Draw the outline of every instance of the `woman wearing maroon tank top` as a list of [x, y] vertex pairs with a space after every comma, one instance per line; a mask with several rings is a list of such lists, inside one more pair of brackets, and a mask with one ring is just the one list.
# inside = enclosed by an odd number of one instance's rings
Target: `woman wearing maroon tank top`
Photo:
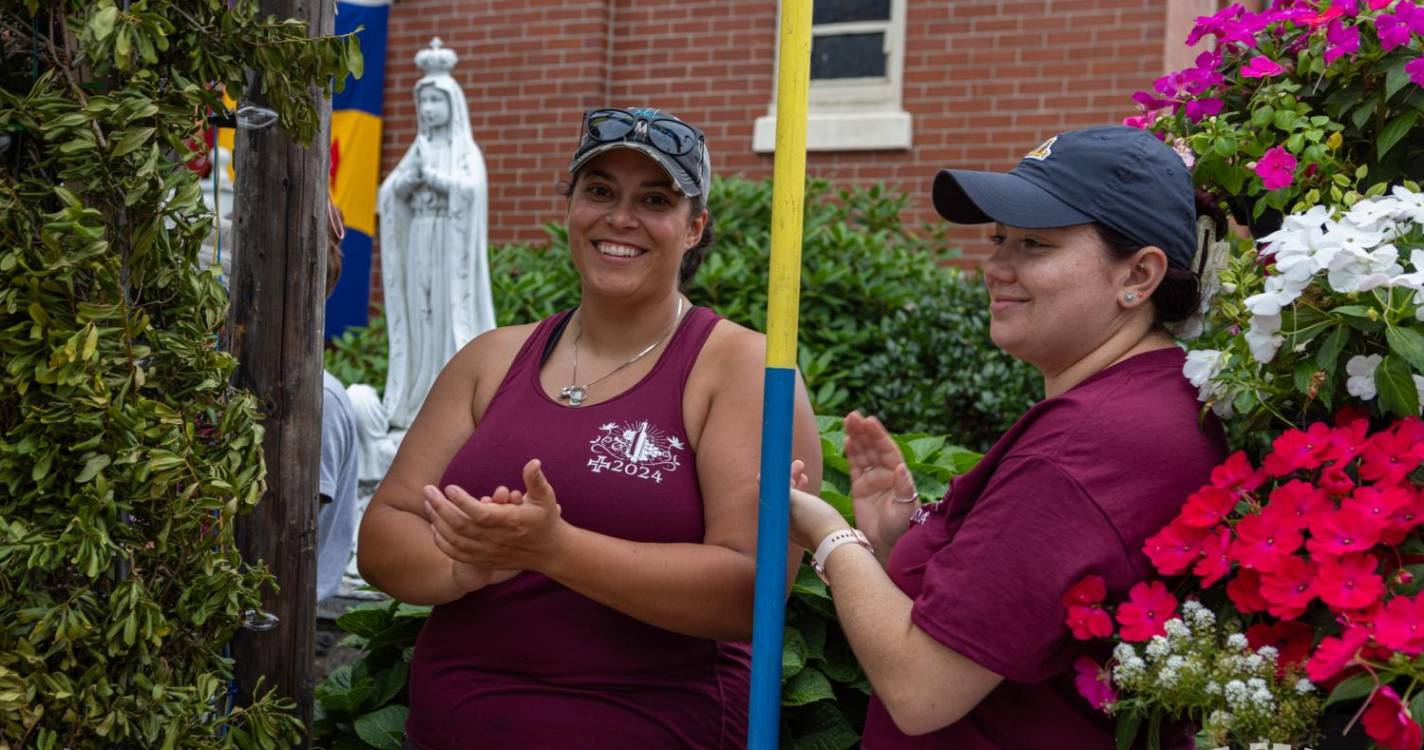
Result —
[[[1192, 177], [1172, 148], [1145, 132], [1112, 125], [1064, 133], [1031, 150], [1010, 174], [945, 170], [934, 182], [934, 206], [952, 223], [996, 223], [995, 249], [982, 271], [990, 297], [990, 337], [997, 346], [1034, 366], [1043, 375], [1046, 399], [1033, 406], [939, 502], [919, 506], [901, 453], [877, 421], [853, 413], [845, 419], [858, 537], [835, 510], [809, 493], [793, 492], [791, 538], [815, 550], [814, 559], [831, 586], [837, 615], [874, 691], [862, 740], [865, 750], [932, 748], [963, 750], [1111, 750], [1115, 745], [1113, 722], [1078, 693], [1074, 680], [1078, 658], [1093, 655], [1071, 637], [1062, 600], [1071, 584], [1096, 574], [1117, 597], [1151, 573], [1143, 542], [1166, 524], [1225, 456], [1223, 431], [1211, 416], [1201, 420], [1195, 390], [1181, 373], [1185, 357], [1166, 327], [1197, 313], [1200, 241]], [[1191, 732], [1163, 731], [1163, 747], [1193, 747]]]
[[[402, 602], [436, 605], [417, 642], [411, 667], [408, 742], [414, 748], [734, 748], [744, 746], [754, 575], [756, 494], [764, 338], [684, 299], [679, 286], [696, 270], [712, 238], [705, 197], [711, 173], [701, 132], [659, 110], [589, 111], [569, 172], [567, 225], [570, 251], [582, 283], [579, 307], [539, 323], [496, 329], [477, 338], [455, 355], [436, 381], [362, 522], [358, 564], [366, 579]], [[794, 452], [811, 466], [820, 467], [818, 434], [804, 391], [799, 394]]]

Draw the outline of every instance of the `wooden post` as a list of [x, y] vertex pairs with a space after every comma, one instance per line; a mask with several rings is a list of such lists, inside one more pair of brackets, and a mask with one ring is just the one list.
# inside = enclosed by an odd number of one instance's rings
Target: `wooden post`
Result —
[[[236, 536], [245, 561], [265, 560], [281, 591], [264, 591], [264, 609], [280, 619], [276, 627], [264, 632], [243, 630], [235, 641], [236, 675], [246, 701], [261, 676], [267, 687], [296, 702], [298, 718], [310, 729], [314, 702], [316, 535], [322, 394], [322, 343], [326, 262], [330, 103], [314, 87], [311, 94], [318, 102], [321, 125], [310, 146], [299, 147], [280, 124], [264, 130], [238, 130], [235, 147], [234, 251], [230, 287], [232, 301], [224, 344], [239, 361], [234, 384], [255, 393], [263, 411], [268, 490], [254, 512], [239, 521]], [[262, 0], [261, 13], [307, 21], [312, 36], [332, 34], [334, 21], [332, 0]], [[246, 91], [239, 105], [264, 105], [260, 91]]]

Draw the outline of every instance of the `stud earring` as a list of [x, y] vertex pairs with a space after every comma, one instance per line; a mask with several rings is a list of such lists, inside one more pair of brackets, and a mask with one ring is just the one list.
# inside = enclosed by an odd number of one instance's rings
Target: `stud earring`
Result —
[[1136, 301], [1139, 295], [1135, 292], [1127, 292], [1124, 296], [1125, 301], [1128, 303], [1132, 303]]

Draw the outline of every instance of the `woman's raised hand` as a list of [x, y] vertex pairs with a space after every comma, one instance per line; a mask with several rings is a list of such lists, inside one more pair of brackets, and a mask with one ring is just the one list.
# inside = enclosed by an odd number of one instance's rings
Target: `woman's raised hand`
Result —
[[488, 571], [515, 571], [538, 569], [561, 549], [561, 535], [570, 528], [563, 522], [554, 491], [542, 471], [540, 463], [536, 458], [527, 463], [522, 471], [527, 491], [513, 490], [500, 486], [493, 494], [477, 499], [460, 487], [451, 484], [443, 493], [432, 487], [426, 487], [427, 506], [436, 545], [456, 563]]
[[864, 416], [857, 412], [852, 412], [845, 417], [845, 454], [850, 466], [851, 492], [857, 527], [865, 534], [883, 561], [900, 536], [906, 531], [911, 514], [917, 507], [914, 482], [897, 445], [877, 418]]

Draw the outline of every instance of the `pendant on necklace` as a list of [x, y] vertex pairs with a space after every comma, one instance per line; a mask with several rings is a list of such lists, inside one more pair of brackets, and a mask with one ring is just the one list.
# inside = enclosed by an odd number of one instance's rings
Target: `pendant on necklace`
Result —
[[577, 407], [581, 405], [585, 398], [586, 392], [584, 387], [571, 385], [561, 388], [559, 395], [559, 400], [567, 400], [570, 406]]

